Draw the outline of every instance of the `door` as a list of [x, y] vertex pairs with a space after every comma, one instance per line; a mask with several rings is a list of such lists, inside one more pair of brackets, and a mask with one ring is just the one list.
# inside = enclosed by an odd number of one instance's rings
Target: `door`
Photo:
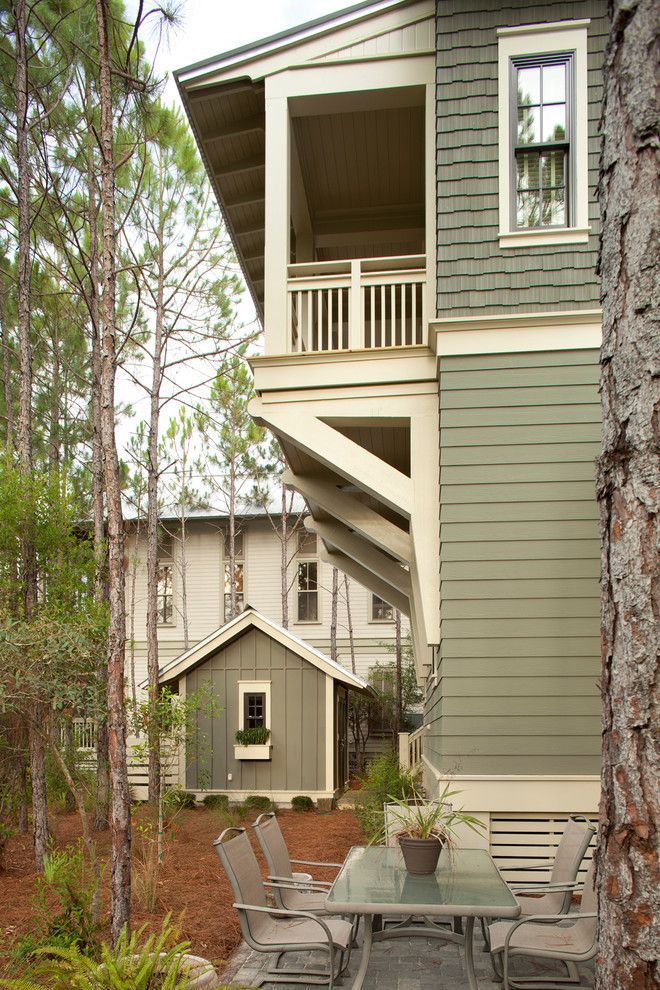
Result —
[[336, 741], [335, 754], [335, 776], [334, 783], [336, 789], [345, 787], [348, 780], [348, 714], [347, 693], [345, 689], [336, 687], [335, 704], [335, 737]]

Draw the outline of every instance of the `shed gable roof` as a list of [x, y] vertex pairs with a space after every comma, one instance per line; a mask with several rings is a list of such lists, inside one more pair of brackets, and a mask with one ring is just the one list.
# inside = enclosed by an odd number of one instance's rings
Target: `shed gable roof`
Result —
[[283, 627], [248, 605], [243, 612], [213, 632], [203, 640], [159, 669], [159, 684], [172, 682], [202, 663], [213, 653], [224, 647], [251, 629], [256, 629], [279, 643], [329, 676], [353, 690], [369, 694], [374, 693], [367, 682]]

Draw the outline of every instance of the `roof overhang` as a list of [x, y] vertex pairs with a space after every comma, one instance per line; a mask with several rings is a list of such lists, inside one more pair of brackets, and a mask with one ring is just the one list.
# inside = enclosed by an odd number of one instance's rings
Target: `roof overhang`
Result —
[[[263, 320], [264, 292], [265, 197], [265, 83], [267, 78], [290, 68], [339, 58], [358, 40], [381, 36], [384, 32], [433, 17], [434, 6], [430, 0], [368, 0], [325, 17], [313, 20], [272, 36], [177, 70], [174, 74], [182, 101], [259, 317]], [[411, 224], [408, 216], [395, 220], [401, 225]]]
[[[309, 644], [248, 605], [244, 611], [208, 636], [203, 640], [167, 664], [159, 670], [159, 684], [164, 685], [173, 683], [206, 660], [210, 655], [228, 645], [251, 629], [257, 629], [312, 665], [334, 680], [352, 690], [368, 696], [375, 696], [375, 693], [367, 682]], [[146, 686], [146, 681], [140, 687]]]

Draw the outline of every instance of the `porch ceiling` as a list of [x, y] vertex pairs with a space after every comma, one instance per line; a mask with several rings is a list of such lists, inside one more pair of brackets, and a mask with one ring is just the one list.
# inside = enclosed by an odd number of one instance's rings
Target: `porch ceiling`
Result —
[[415, 254], [424, 252], [424, 106], [411, 105], [292, 117], [292, 122], [318, 260], [331, 260], [338, 258]]

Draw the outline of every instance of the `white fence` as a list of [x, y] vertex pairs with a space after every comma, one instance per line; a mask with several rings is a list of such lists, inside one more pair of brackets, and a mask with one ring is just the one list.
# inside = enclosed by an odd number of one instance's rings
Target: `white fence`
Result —
[[422, 761], [422, 745], [424, 730], [424, 725], [412, 733], [399, 733], [399, 762], [402, 767], [406, 767], [414, 771], [418, 769]]
[[389, 258], [375, 258], [293, 264], [288, 268], [288, 320], [290, 349], [294, 352], [320, 352], [362, 349], [379, 349], [422, 344], [426, 342], [426, 262], [424, 256], [404, 256]]

